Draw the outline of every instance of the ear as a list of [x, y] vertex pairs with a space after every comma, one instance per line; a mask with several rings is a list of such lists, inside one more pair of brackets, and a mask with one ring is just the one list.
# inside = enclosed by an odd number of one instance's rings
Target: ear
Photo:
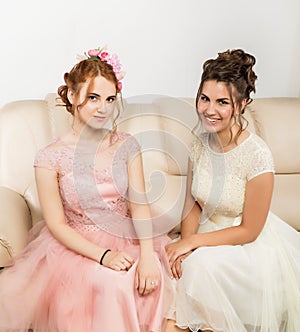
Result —
[[245, 99], [243, 99], [241, 105], [241, 110], [245, 110], [243, 109], [245, 108], [247, 104], [247, 100]]
[[241, 107], [240, 110], [236, 110], [235, 112], [235, 116], [236, 116], [243, 113], [244, 109], [245, 108], [247, 104], [247, 100], [245, 99], [243, 99], [241, 103]]
[[75, 101], [75, 94], [73, 90], [69, 89], [68, 88], [67, 97], [68, 99], [71, 104], [73, 105]]

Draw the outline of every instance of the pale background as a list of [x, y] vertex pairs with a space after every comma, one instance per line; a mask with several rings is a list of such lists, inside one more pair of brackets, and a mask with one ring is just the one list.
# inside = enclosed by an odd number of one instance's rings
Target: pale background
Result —
[[58, 86], [62, 84], [63, 73], [69, 70], [75, 64], [77, 55], [89, 49], [108, 44], [112, 50], [118, 53], [127, 75], [124, 81], [123, 97], [128, 97], [147, 94], [158, 94], [176, 97], [195, 97], [203, 61], [216, 55], [218, 51], [223, 51], [229, 48], [243, 48], [257, 57], [256, 71], [259, 77], [256, 97], [300, 97], [300, 0], [294, 0], [151, 0], [90, 0], [86, 1], [70, 0], [11, 0], [1, 2], [0, 21], [0, 44], [1, 48], [0, 75], [0, 106], [16, 99], [40, 99], [50, 92], [56, 92]]

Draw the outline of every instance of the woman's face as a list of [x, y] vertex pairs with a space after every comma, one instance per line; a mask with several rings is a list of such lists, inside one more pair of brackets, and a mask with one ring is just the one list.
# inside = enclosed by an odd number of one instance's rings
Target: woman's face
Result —
[[231, 97], [226, 84], [222, 82], [218, 82], [213, 80], [208, 81], [204, 82], [202, 92], [199, 99], [197, 107], [199, 113], [201, 118], [204, 125], [205, 130], [209, 132], [214, 132], [219, 134], [223, 133], [230, 132], [230, 128], [233, 124], [234, 120], [232, 116], [234, 111], [234, 108], [232, 104]]
[[75, 97], [75, 96], [70, 90], [68, 97], [70, 101], [75, 107], [74, 118], [75, 116], [74, 122], [81, 126], [87, 125], [95, 129], [101, 129], [112, 116], [117, 98], [116, 93], [116, 88], [114, 83], [108, 80], [102, 76], [96, 76], [92, 83], [89, 81], [82, 84], [80, 88], [79, 95]]

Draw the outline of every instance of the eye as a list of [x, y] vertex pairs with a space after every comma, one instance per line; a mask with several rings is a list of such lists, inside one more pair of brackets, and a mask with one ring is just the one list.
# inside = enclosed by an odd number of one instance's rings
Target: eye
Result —
[[116, 96], [111, 96], [107, 98], [107, 102], [110, 103], [112, 103], [116, 100]]
[[207, 96], [203, 95], [200, 96], [200, 101], [205, 101], [203, 102], [209, 101], [209, 98]]
[[226, 100], [220, 100], [219, 103], [221, 105], [227, 105], [230, 103]]
[[98, 100], [98, 97], [94, 95], [89, 95], [88, 98], [90, 101], [95, 102]]

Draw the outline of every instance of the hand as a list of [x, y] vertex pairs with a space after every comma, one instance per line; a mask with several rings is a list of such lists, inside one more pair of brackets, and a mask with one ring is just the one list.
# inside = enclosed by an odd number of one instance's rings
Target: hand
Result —
[[160, 272], [158, 266], [158, 262], [154, 252], [146, 256], [141, 257], [137, 267], [135, 278], [135, 284], [138, 291], [141, 296], [144, 296], [152, 292], [159, 286], [160, 282]]
[[169, 259], [170, 266], [171, 268], [178, 257], [187, 253], [194, 249], [192, 246], [191, 241], [191, 237], [187, 237], [176, 242], [168, 244], [165, 248], [166, 250], [167, 255]]
[[181, 264], [183, 260], [189, 256], [192, 252], [193, 251], [189, 251], [189, 252], [185, 254], [180, 256], [176, 259], [171, 267], [172, 274], [175, 279], [178, 280], [180, 277], [181, 279], [182, 273]]
[[104, 257], [103, 262], [103, 266], [110, 268], [117, 271], [129, 270], [133, 264], [134, 263], [134, 259], [130, 256], [124, 252], [116, 251], [109, 251]]

